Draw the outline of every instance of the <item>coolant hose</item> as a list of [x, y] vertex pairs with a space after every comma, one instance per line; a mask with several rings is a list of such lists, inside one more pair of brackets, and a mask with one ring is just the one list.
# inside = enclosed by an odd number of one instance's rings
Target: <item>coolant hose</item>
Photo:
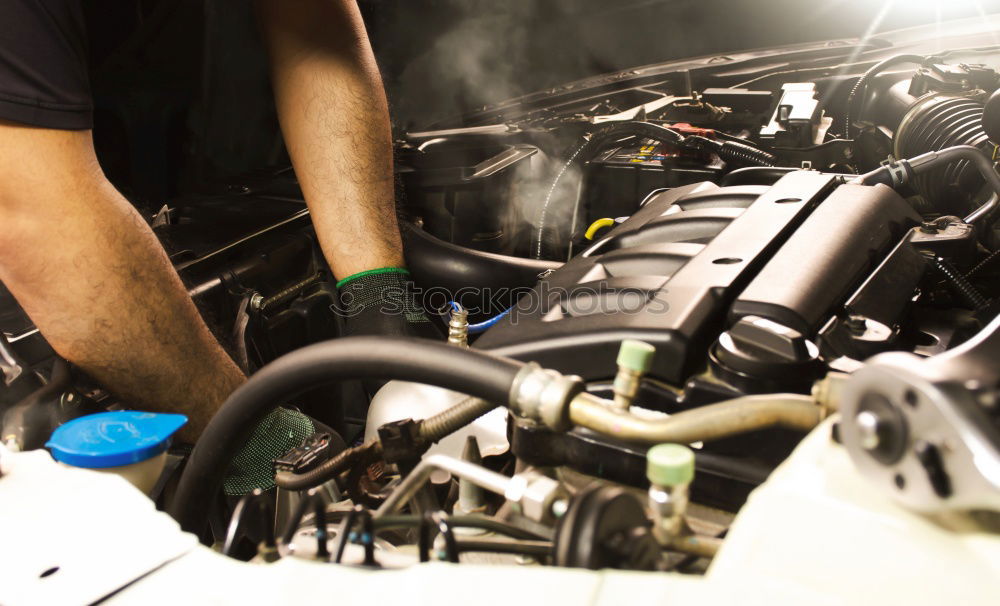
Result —
[[504, 289], [515, 289], [534, 286], [540, 275], [560, 267], [561, 263], [508, 256], [471, 249], [440, 240], [429, 233], [407, 221], [400, 221], [400, 228], [407, 265], [416, 284], [426, 289], [442, 288], [452, 293], [470, 292], [472, 288], [482, 291], [498, 291]]
[[197, 534], [203, 529], [231, 460], [258, 421], [279, 405], [306, 391], [347, 379], [401, 380], [427, 384], [469, 394], [488, 401], [507, 403], [513, 383], [523, 363], [479, 351], [455, 347], [437, 341], [383, 337], [349, 337], [324, 342], [302, 348], [279, 358], [261, 369], [231, 395], [215, 414], [196, 444], [180, 480], [170, 511], [183, 529]]
[[822, 421], [823, 411], [810, 397], [797, 394], [776, 394], [745, 396], [680, 412], [664, 418], [641, 417], [615, 409], [599, 399], [588, 394], [581, 394], [570, 403], [570, 419], [573, 424], [626, 441], [646, 444], [673, 443], [688, 444], [693, 442], [714, 440], [777, 426], [808, 432]]

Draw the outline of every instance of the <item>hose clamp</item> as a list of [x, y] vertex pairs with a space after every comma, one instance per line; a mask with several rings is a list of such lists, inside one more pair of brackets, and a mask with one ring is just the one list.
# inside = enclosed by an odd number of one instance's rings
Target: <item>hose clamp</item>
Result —
[[569, 402], [585, 388], [580, 376], [562, 374], [554, 370], [542, 368], [539, 364], [532, 362], [525, 365], [515, 378], [510, 391], [509, 406], [515, 413], [540, 422], [550, 429], [557, 431], [565, 431], [570, 427], [569, 412]]

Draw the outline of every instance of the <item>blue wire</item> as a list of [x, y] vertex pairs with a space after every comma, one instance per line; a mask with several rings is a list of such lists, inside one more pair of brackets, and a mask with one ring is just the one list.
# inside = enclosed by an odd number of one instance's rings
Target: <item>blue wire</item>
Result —
[[480, 323], [472, 324], [468, 325], [468, 334], [480, 334], [495, 325], [509, 313], [511, 308], [507, 309], [496, 316]]
[[[469, 335], [479, 334], [487, 330], [496, 324], [509, 313], [511, 308], [508, 309], [489, 319], [479, 323], [473, 324], [469, 324], [467, 331]], [[452, 310], [456, 312], [463, 309], [461, 305], [454, 301], [450, 301], [449, 305]]]

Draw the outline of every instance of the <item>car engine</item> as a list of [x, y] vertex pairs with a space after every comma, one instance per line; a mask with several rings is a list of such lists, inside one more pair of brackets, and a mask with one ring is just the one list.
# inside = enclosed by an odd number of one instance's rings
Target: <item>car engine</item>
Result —
[[[408, 265], [422, 306], [440, 319], [441, 340], [385, 344], [343, 335], [334, 279], [323, 261], [292, 170], [263, 171], [168, 203], [149, 218], [196, 301], [252, 380], [226, 403], [192, 451], [175, 446], [152, 498], [189, 532], [231, 557], [260, 563], [296, 558], [371, 568], [406, 568], [425, 561], [712, 575], [754, 555], [745, 540], [753, 518], [758, 546], [779, 533], [750, 512], [767, 504], [792, 520], [795, 498], [768, 489], [806, 468], [826, 482], [820, 453], [837, 452], [860, 492], [955, 532], [979, 532], [995, 540], [1000, 527], [1000, 178], [1000, 52], [983, 23], [959, 24], [934, 52], [913, 32], [685, 60], [591, 78], [493, 105], [458, 119], [403, 133], [396, 142], [399, 209]], [[43, 447], [56, 426], [91, 412], [129, 408], [56, 357], [8, 295], [2, 301], [0, 433], [8, 457]], [[329, 426], [274, 462], [276, 490], [219, 502], [218, 490], [231, 457], [255, 420], [288, 401]]]

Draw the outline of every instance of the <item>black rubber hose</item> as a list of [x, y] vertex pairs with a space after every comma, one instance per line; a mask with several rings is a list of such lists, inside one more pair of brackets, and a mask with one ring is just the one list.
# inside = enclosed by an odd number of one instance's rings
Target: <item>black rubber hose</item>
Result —
[[771, 186], [788, 173], [796, 171], [798, 169], [787, 167], [750, 166], [737, 169], [730, 172], [725, 175], [720, 182], [720, 186], [757, 185], [764, 185]]
[[407, 265], [416, 284], [425, 288], [443, 288], [453, 293], [468, 292], [474, 289], [481, 291], [511, 289], [535, 286], [539, 275], [561, 267], [561, 263], [496, 254], [471, 249], [446, 242], [437, 238], [409, 222], [401, 221], [400, 228]]
[[960, 161], [967, 161], [977, 169], [994, 192], [1000, 195], [1000, 177], [993, 165], [991, 157], [981, 149], [967, 145], [959, 145], [940, 150], [928, 152], [915, 157], [887, 164], [855, 178], [852, 182], [865, 185], [884, 184], [894, 188], [911, 181], [914, 177], [934, 170], [948, 164]]
[[231, 395], [216, 413], [197, 442], [181, 478], [170, 512], [184, 530], [199, 534], [208, 518], [208, 509], [220, 487], [233, 457], [257, 423], [276, 407], [303, 392], [346, 379], [373, 379], [413, 381], [470, 394], [488, 401], [507, 402], [512, 384], [523, 363], [475, 350], [454, 347], [441, 342], [427, 340], [383, 337], [348, 337], [312, 345], [287, 354], [264, 367]]
[[851, 116], [854, 104], [860, 102], [861, 106], [856, 117], [860, 119], [864, 101], [867, 96], [867, 89], [872, 79], [886, 69], [902, 63], [911, 63], [922, 64], [927, 60], [924, 56], [909, 54], [905, 54], [888, 58], [872, 66], [857, 80], [850, 91], [846, 102], [844, 116], [844, 137], [850, 139], [852, 135], [852, 120]]
[[455, 548], [459, 554], [471, 552], [497, 553], [523, 555], [538, 558], [546, 558], [552, 555], [553, 543], [546, 541], [513, 541], [509, 542], [493, 541], [461, 540], [456, 543]]
[[[536, 540], [544, 537], [535, 533], [520, 528], [491, 517], [470, 515], [452, 516], [448, 520], [453, 528], [473, 528], [485, 530], [492, 533], [507, 536], [515, 539]], [[374, 530], [385, 530], [397, 528], [418, 528], [422, 522], [422, 516], [404, 514], [385, 516], [374, 520]]]

